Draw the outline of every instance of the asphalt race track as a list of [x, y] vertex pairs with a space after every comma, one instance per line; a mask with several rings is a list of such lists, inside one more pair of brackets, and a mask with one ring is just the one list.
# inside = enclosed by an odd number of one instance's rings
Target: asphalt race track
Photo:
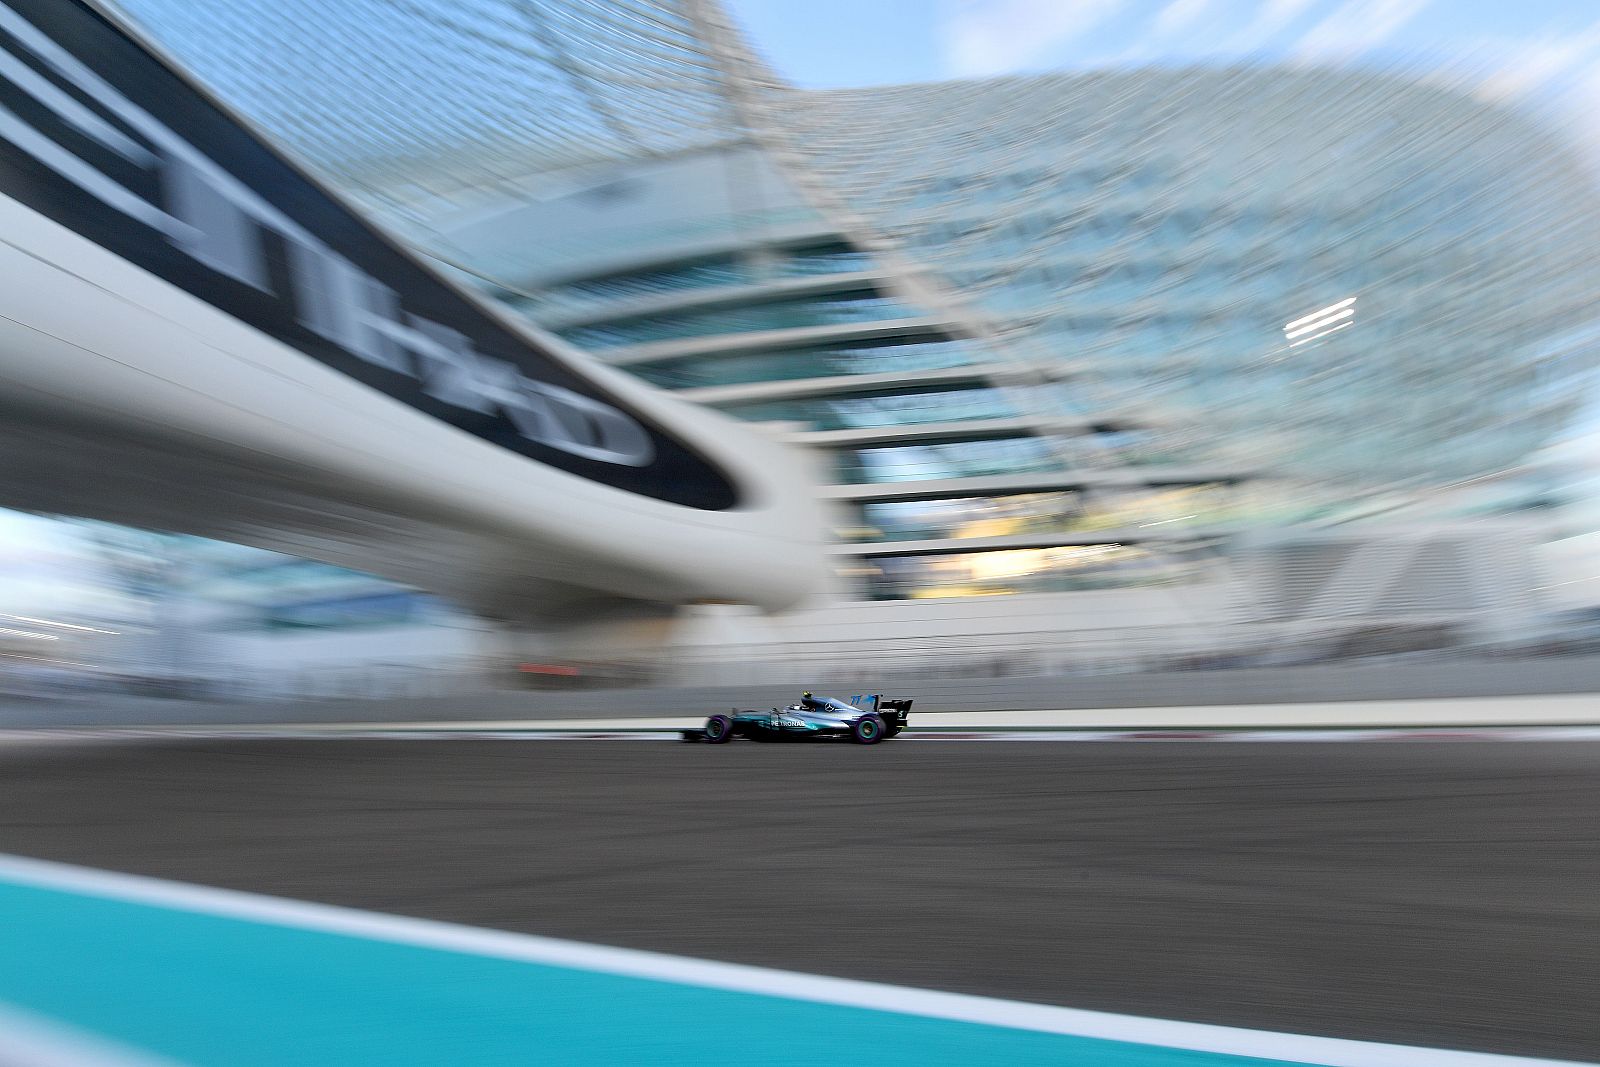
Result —
[[462, 741], [199, 742], [0, 750], [0, 852], [417, 916], [848, 977], [1136, 1014], [1416, 1045], [1592, 1060], [1600, 1055], [1600, 745], [1591, 743], [1195, 744], [845, 744], [708, 746], [621, 742]]

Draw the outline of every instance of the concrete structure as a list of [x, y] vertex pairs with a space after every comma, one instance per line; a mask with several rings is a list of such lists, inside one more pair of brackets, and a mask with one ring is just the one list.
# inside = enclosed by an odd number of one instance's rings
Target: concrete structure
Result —
[[566, 344], [470, 295], [375, 229], [93, 5], [7, 0], [0, 12], [0, 382], [0, 502], [20, 509], [80, 515], [287, 551], [423, 586], [491, 619], [550, 620], [650, 614], [702, 599], [782, 608], [811, 590], [822, 573], [815, 518], [801, 468], [783, 446], [588, 361]]

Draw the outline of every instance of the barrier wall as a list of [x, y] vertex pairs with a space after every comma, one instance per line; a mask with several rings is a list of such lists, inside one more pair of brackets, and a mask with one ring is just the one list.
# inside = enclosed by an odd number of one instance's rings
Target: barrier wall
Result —
[[[832, 688], [842, 694], [879, 690], [915, 698], [917, 712], [1209, 706], [1595, 693], [1595, 719], [1600, 722], [1600, 656], [1489, 660], [1450, 660], [1358, 666], [1320, 666], [1025, 677], [974, 677], [925, 681], [862, 679]], [[787, 682], [729, 687], [622, 689], [542, 692], [473, 690], [471, 675], [429, 677], [432, 687], [445, 680], [461, 686], [450, 694], [370, 699], [291, 699], [271, 701], [191, 701], [88, 694], [50, 699], [16, 697], [0, 700], [0, 727], [499, 720], [702, 715], [711, 710], [737, 706], [768, 706], [798, 697], [798, 687]]]

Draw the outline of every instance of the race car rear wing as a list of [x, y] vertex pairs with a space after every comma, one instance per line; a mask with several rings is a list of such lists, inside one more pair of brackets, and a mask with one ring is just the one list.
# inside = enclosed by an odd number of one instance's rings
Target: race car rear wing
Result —
[[868, 707], [867, 701], [870, 701], [870, 709], [881, 714], [886, 713], [896, 713], [903, 716], [909, 713], [913, 703], [913, 698], [885, 700], [881, 694], [866, 694], [851, 696], [849, 703], [856, 707]]

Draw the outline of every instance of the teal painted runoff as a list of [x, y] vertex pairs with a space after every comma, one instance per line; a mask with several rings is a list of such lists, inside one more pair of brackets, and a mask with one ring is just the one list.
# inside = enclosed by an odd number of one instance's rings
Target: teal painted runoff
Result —
[[1076, 1067], [1229, 1067], [1276, 1062], [1052, 1034], [736, 992], [538, 964], [223, 917], [0, 881], [0, 1001], [142, 1051], [193, 1064], [219, 1067], [498, 1064], [889, 1065], [1067, 1064]]

